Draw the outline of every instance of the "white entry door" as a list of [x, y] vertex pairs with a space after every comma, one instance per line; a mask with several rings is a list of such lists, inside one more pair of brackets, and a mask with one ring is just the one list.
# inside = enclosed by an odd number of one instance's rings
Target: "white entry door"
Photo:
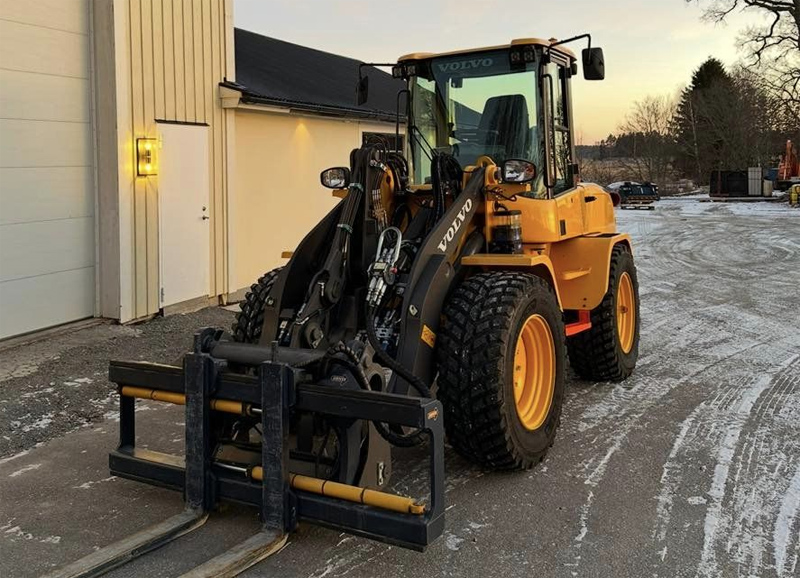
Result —
[[158, 127], [162, 142], [158, 171], [160, 251], [160, 307], [172, 305], [208, 295], [210, 272], [210, 229], [209, 131], [209, 127], [205, 126], [159, 123]]

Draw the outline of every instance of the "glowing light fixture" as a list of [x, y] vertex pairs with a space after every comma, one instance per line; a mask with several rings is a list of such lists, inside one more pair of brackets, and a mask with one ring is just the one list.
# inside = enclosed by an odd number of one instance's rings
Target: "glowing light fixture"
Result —
[[158, 140], [154, 138], [136, 138], [137, 160], [137, 176], [152, 176], [158, 174], [157, 150], [158, 144]]

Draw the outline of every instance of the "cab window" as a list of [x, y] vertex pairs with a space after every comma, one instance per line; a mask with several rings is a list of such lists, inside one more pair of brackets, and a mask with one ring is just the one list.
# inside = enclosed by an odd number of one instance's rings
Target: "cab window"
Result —
[[[548, 63], [546, 71], [549, 75], [548, 82], [552, 82], [552, 100], [550, 104], [550, 146], [552, 153], [551, 168], [553, 176], [552, 183], [554, 196], [575, 187], [575, 176], [573, 172], [572, 146], [570, 134], [571, 117], [569, 118], [569, 108], [567, 104], [567, 69], [555, 63]], [[550, 87], [545, 83], [546, 89]]]

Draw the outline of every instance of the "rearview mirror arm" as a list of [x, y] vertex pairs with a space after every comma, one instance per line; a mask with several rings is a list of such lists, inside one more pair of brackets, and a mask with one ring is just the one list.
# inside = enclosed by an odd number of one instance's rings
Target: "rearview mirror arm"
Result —
[[561, 40], [551, 44], [546, 48], [546, 52], [547, 52], [554, 47], [572, 42], [578, 40], [585, 38], [587, 39], [587, 48], [591, 49], [591, 34], [587, 33]]

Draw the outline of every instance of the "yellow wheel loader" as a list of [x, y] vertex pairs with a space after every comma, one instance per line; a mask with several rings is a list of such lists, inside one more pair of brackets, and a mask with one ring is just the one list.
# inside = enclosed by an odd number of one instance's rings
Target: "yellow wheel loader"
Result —
[[[404, 119], [406, 150], [397, 151], [380, 139], [350, 153], [349, 165], [323, 170], [320, 182], [342, 201], [306, 235], [284, 267], [267, 273], [252, 286], [230, 333], [214, 328], [199, 332], [181, 367], [118, 361], [110, 363], [110, 380], [118, 385], [120, 397], [120, 444], [109, 456], [112, 474], [181, 491], [187, 511], [61, 570], [60, 576], [97, 575], [198, 526], [222, 499], [256, 506], [264, 530], [240, 546], [194, 570], [191, 576], [232, 575], [275, 551], [300, 521], [422, 550], [444, 530], [444, 441], [480, 467], [499, 470], [527, 469], [540, 462], [554, 442], [562, 408], [567, 362], [583, 380], [614, 381], [628, 378], [637, 362], [639, 338], [638, 284], [629, 236], [616, 231], [612, 196], [597, 185], [581, 182], [575, 158], [571, 85], [579, 60], [562, 42], [532, 38], [497, 46], [442, 54], [416, 53], [400, 58], [391, 71], [408, 85], [398, 96], [398, 124]], [[134, 400], [140, 398], [185, 405], [186, 443], [184, 457], [136, 447]], [[428, 455], [430, 489], [414, 499], [389, 492], [392, 447], [422, 446]], [[605, 76], [602, 49], [589, 47], [580, 56], [585, 79], [598, 80]], [[358, 83], [358, 101], [368, 102], [368, 76]]]

